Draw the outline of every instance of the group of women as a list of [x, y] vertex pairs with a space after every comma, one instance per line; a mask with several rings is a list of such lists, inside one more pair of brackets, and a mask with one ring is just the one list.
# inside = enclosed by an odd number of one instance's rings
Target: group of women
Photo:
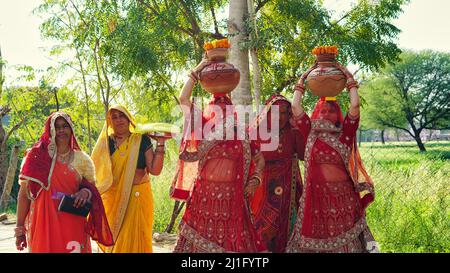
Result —
[[[278, 94], [271, 97], [259, 115], [249, 126], [246, 134], [256, 133], [257, 139], [215, 138], [207, 135], [225, 129], [237, 129], [237, 120], [229, 94], [215, 94], [203, 112], [191, 102], [191, 95], [200, 71], [209, 64], [206, 58], [190, 72], [179, 97], [185, 119], [185, 124], [178, 162], [171, 188], [171, 198], [186, 201], [186, 208], [180, 223], [174, 252], [362, 252], [373, 251], [374, 240], [365, 221], [365, 209], [374, 198], [373, 184], [363, 167], [355, 142], [359, 119], [358, 85], [346, 68], [338, 65], [346, 76], [350, 99], [350, 108], [344, 119], [339, 105], [334, 98], [320, 98], [310, 118], [304, 111], [301, 105], [307, 71], [296, 84], [292, 104], [284, 97]], [[149, 175], [160, 175], [164, 162], [165, 138], [154, 137], [155, 146], [147, 135], [134, 132], [135, 120], [125, 107], [116, 106], [110, 108], [106, 115], [105, 124], [91, 156], [81, 151], [75, 136], [72, 121], [66, 113], [58, 112], [51, 114], [46, 122], [43, 135], [27, 153], [23, 161], [19, 178], [20, 186], [17, 211], [16, 246], [20, 251], [27, 247], [30, 252], [91, 252], [91, 239], [96, 240], [102, 252], [152, 252], [153, 199]], [[278, 106], [279, 120], [278, 146], [272, 151], [261, 150], [261, 145], [268, 141], [259, 135], [259, 127], [265, 122], [270, 131], [273, 106]], [[64, 195], [73, 196], [75, 208], [92, 204], [88, 218], [57, 210]], [[304, 184], [299, 167], [299, 161], [304, 161]], [[222, 111], [221, 115], [216, 112], [217, 107]]]

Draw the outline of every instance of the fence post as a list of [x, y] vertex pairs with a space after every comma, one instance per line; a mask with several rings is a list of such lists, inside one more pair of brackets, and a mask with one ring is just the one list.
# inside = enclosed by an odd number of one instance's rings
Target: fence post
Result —
[[19, 149], [21, 145], [16, 143], [13, 147], [8, 169], [6, 177], [5, 183], [2, 194], [0, 200], [0, 208], [2, 208], [7, 209], [14, 180], [15, 174], [17, 168]]

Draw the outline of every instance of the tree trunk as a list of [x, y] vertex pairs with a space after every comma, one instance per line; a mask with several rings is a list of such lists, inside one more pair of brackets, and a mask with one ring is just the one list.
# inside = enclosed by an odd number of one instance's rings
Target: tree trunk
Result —
[[177, 200], [174, 202], [174, 206], [170, 222], [169, 224], [166, 228], [164, 232], [169, 233], [172, 231], [173, 227], [178, 216], [182, 210], [183, 206], [184, 206], [185, 202], [181, 202]]
[[1, 47], [0, 48], [0, 98], [2, 93], [3, 84], [5, 80], [5, 78], [3, 76], [3, 64], [2, 60]]
[[0, 192], [3, 192], [3, 189], [5, 184], [7, 171], [8, 169], [8, 152], [6, 148], [7, 147], [0, 147]]
[[18, 157], [20, 145], [16, 144], [13, 148], [10, 160], [5, 183], [0, 200], [0, 208], [4, 208], [5, 209], [8, 207], [10, 196], [11, 191], [14, 181], [16, 170], [17, 169]]
[[77, 50], [77, 58], [79, 62], [80, 69], [82, 77], [84, 90], [85, 94], [85, 102], [86, 110], [87, 118], [86, 116], [87, 121], [88, 133], [88, 142], [89, 154], [91, 154], [92, 150], [91, 128], [90, 123], [90, 115], [89, 102], [89, 98], [87, 89], [87, 85], [84, 68], [82, 62], [80, 54], [79, 54]]
[[421, 139], [420, 134], [420, 132], [422, 131], [413, 129], [414, 134], [414, 138], [417, 143], [418, 146], [421, 152], [426, 152], [425, 146], [424, 145]]
[[245, 31], [244, 22], [248, 9], [246, 0], [230, 0], [229, 9], [228, 33], [232, 35], [230, 39], [231, 45], [231, 49], [229, 61], [240, 71], [240, 82], [236, 89], [231, 93], [232, 95], [233, 103], [237, 105], [248, 105], [252, 104], [252, 97], [250, 91], [251, 88], [249, 70], [249, 53], [247, 49], [240, 50], [239, 42], [247, 39]]
[[255, 99], [256, 108], [259, 114], [259, 107], [261, 104], [261, 95], [262, 77], [259, 64], [257, 53], [256, 49], [253, 49], [250, 51], [252, 60], [253, 76], [254, 100]]
[[[261, 99], [262, 77], [259, 62], [257, 50], [256, 46], [253, 46], [250, 51], [253, 73], [253, 84], [254, 96], [256, 107], [258, 114], [260, 110], [259, 107], [261, 104]], [[254, 41], [258, 38], [257, 31], [256, 19], [253, 0], [247, 0], [248, 9], [249, 17], [252, 23], [252, 29], [253, 27], [252, 36], [252, 40]]]
[[385, 142], [385, 136], [384, 138], [385, 129], [384, 129], [382, 130], [381, 131], [381, 135], [380, 133], [381, 139], [381, 141], [384, 146]]
[[[2, 192], [2, 190], [5, 179], [4, 175], [6, 174], [7, 163], [6, 158], [7, 160], [7, 152], [4, 151], [3, 147], [1, 147], [1, 143], [3, 143], [3, 140], [6, 135], [6, 133], [3, 127], [2, 120], [3, 117], [8, 113], [7, 109], [2, 106], [0, 106], [1, 113], [0, 118], [0, 192]], [[2, 92], [3, 81], [4, 83], [3, 72], [3, 65], [1, 51], [1, 47], [0, 50], [0, 96]]]
[[61, 110], [60, 109], [60, 106], [58, 98], [58, 88], [54, 87], [52, 88], [51, 88], [55, 98], [57, 111]]

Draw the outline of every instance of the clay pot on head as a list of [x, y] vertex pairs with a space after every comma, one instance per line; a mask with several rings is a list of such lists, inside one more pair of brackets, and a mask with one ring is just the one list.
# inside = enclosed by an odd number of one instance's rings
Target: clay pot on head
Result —
[[232, 64], [226, 62], [226, 58], [228, 57], [228, 48], [216, 48], [207, 51], [207, 57], [212, 63], [206, 66], [200, 73], [200, 84], [203, 89], [212, 94], [221, 93], [229, 93], [233, 91], [239, 83], [240, 79], [240, 74], [239, 70], [235, 68]]
[[346, 78], [342, 71], [335, 66], [335, 62], [336, 54], [320, 54], [315, 56], [318, 63], [318, 67], [310, 72], [306, 80], [306, 87], [315, 95], [321, 97], [332, 97], [336, 96], [343, 91], [346, 86]]

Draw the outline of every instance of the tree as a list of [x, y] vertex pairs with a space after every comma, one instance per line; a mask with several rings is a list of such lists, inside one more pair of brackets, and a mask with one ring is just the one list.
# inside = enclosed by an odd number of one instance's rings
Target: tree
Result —
[[20, 146], [19, 144], [15, 144], [13, 147], [10, 160], [4, 187], [0, 198], [0, 208], [6, 209], [9, 203], [10, 199], [11, 190], [13, 186], [15, 176], [18, 162], [18, 157]]
[[[11, 113], [11, 109], [8, 104], [4, 105], [0, 104], [0, 192], [2, 192], [4, 184], [6, 179], [6, 175], [8, 170], [8, 150], [7, 141], [16, 130], [20, 127], [23, 122], [23, 120], [16, 123], [11, 123], [15, 125], [13, 125], [8, 128], [4, 128], [3, 119], [7, 117], [9, 118], [9, 114]], [[3, 93], [3, 84], [5, 80], [3, 73], [3, 67], [4, 65], [1, 53], [1, 47], [0, 49], [0, 99]]]
[[359, 0], [351, 8], [339, 16], [328, 10], [321, 1], [307, 0], [276, 0], [274, 1], [258, 1], [256, 12], [259, 13], [258, 20], [259, 45], [258, 50], [264, 78], [263, 91], [263, 96], [267, 98], [274, 93], [279, 93], [290, 89], [300, 76], [314, 61], [314, 57], [310, 53], [313, 48], [318, 45], [337, 45], [339, 49], [338, 60], [344, 64], [352, 63], [357, 64], [364, 70], [378, 69], [388, 63], [396, 60], [401, 52], [394, 40], [400, 30], [391, 23], [402, 11], [402, 6], [408, 2], [403, 0], [388, 1], [388, 0], [373, 1]]
[[242, 105], [248, 105], [252, 104], [250, 75], [249, 62], [249, 49], [241, 47], [242, 41], [249, 39], [245, 27], [245, 21], [248, 16], [248, 6], [246, 0], [230, 0], [229, 9], [228, 32], [231, 35], [230, 40], [231, 46], [230, 61], [240, 72], [240, 81], [237, 87], [232, 93], [232, 97], [235, 104]]
[[420, 136], [423, 129], [438, 130], [450, 129], [450, 54], [430, 51], [415, 52], [407, 51], [401, 55], [401, 61], [382, 70], [368, 85], [363, 87], [363, 94], [370, 98], [367, 119], [378, 125], [402, 130], [408, 133], [416, 141], [420, 151], [426, 151]]

